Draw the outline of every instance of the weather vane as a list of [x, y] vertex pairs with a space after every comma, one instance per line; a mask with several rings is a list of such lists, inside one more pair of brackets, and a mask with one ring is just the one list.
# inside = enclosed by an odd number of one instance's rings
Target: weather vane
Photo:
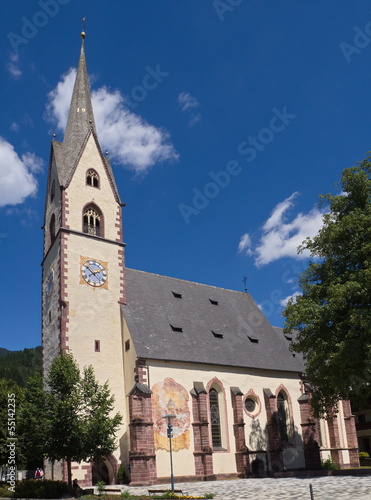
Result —
[[244, 283], [245, 287], [244, 291], [247, 292], [247, 286], [246, 288], [247, 279], [249, 279], [245, 276], [244, 275], [242, 282]]
[[86, 36], [85, 29], [85, 25], [86, 15], [82, 20], [82, 26], [81, 39], [84, 40]]

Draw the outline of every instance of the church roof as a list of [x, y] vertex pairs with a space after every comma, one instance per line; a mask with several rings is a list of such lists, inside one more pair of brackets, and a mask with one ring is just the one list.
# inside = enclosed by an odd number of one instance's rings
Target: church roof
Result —
[[270, 370], [289, 371], [300, 373], [304, 371], [302, 360], [293, 356], [289, 349], [289, 343], [280, 332], [274, 330], [249, 294], [167, 277], [131, 269], [126, 270], [127, 305], [121, 307], [139, 358], [176, 361]]

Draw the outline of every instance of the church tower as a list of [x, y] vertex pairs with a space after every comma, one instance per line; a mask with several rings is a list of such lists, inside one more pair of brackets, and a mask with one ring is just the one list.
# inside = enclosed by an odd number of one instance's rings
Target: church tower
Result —
[[81, 368], [93, 364], [99, 383], [109, 380], [109, 386], [116, 399], [116, 406], [124, 414], [125, 398], [123, 388], [123, 351], [122, 346], [120, 306], [125, 303], [124, 266], [124, 247], [122, 229], [122, 206], [108, 156], [103, 154], [98, 140], [92, 106], [84, 47], [85, 33], [82, 33], [81, 52], [63, 142], [52, 141], [47, 187], [44, 223], [44, 256], [42, 264], [42, 335], [44, 358], [44, 374], [48, 370], [55, 357], [63, 350], [71, 352]]

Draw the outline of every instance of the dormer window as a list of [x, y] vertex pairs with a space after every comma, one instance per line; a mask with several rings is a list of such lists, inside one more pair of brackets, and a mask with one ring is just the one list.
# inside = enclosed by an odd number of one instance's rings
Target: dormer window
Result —
[[99, 188], [99, 177], [97, 173], [94, 169], [90, 169], [87, 173], [86, 180], [86, 184], [90, 186]]
[[172, 331], [177, 332], [183, 332], [183, 328], [179, 326], [175, 326], [170, 324]]
[[259, 338], [255, 337], [251, 335], [248, 335], [248, 337], [251, 343], [259, 343]]
[[220, 338], [221, 340], [224, 336], [223, 334], [213, 331], [212, 332], [215, 338]]
[[85, 208], [83, 215], [83, 232], [91, 235], [98, 236], [103, 236], [102, 226], [101, 221], [102, 223], [102, 216], [100, 212], [94, 207], [90, 205]]

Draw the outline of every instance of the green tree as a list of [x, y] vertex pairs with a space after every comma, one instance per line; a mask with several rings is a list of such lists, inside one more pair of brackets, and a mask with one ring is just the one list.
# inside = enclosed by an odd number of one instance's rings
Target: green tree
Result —
[[116, 447], [115, 437], [114, 435], [122, 421], [120, 414], [110, 415], [114, 408], [114, 397], [110, 395], [107, 383], [101, 385], [97, 383], [92, 367], [84, 368], [82, 377], [80, 370], [71, 354], [62, 353], [53, 363], [50, 369], [47, 380], [48, 389], [46, 397], [46, 412], [47, 422], [45, 435], [46, 439], [46, 456], [51, 460], [65, 460], [67, 464], [69, 489], [72, 490], [71, 471], [71, 462], [92, 461], [113, 452]]
[[23, 397], [20, 402], [17, 417], [18, 448], [21, 455], [24, 459], [26, 469], [34, 469], [41, 466], [43, 460], [45, 444], [45, 431], [47, 424], [45, 412], [46, 408], [46, 396], [43, 386], [43, 378], [40, 372], [29, 378], [24, 393]]
[[[23, 390], [13, 381], [0, 378], [0, 466], [7, 465], [9, 457], [9, 449], [7, 446], [11, 439], [19, 437], [17, 424], [18, 410], [19, 405], [23, 397]], [[18, 467], [24, 463], [24, 459], [20, 455], [18, 446], [17, 445], [15, 460]]]
[[297, 337], [292, 349], [305, 355], [308, 379], [316, 389], [313, 396], [313, 406], [317, 415], [326, 413], [332, 408], [337, 408], [338, 399], [351, 399], [360, 402], [365, 401], [371, 394], [371, 198], [371, 156], [367, 158], [357, 166], [344, 170], [342, 176], [342, 194], [321, 196], [321, 206], [327, 206], [328, 211], [324, 217], [323, 227], [313, 239], [307, 238], [299, 248], [299, 252], [308, 249], [314, 258], [299, 280], [302, 291], [296, 302], [290, 301], [284, 313], [286, 320], [285, 331], [298, 330]]

